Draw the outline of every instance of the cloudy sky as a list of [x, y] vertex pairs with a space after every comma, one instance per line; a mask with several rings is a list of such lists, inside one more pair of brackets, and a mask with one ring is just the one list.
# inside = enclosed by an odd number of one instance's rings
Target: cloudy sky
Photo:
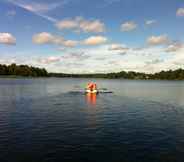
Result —
[[135, 71], [151, 73], [171, 69], [184, 68], [184, 0], [95, 0], [91, 1], [87, 0], [0, 0], [0, 64], [9, 64], [13, 63], [22, 64], [26, 64], [45, 68], [50, 72], [79, 73], [93, 73], [98, 72], [102, 73], [113, 72], [117, 72], [122, 70], [129, 71]]

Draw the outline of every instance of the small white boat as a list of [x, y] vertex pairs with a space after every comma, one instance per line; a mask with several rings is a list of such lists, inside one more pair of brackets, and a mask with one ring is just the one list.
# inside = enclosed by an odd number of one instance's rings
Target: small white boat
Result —
[[91, 94], [97, 94], [98, 92], [98, 90], [92, 90], [86, 89], [85, 92]]

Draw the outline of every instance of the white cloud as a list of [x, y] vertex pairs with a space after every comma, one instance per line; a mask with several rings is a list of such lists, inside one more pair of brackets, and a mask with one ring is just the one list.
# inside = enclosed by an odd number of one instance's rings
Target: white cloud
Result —
[[79, 31], [80, 33], [80, 31], [88, 33], [89, 32], [98, 33], [105, 32], [106, 28], [105, 30], [105, 24], [103, 23], [99, 20], [86, 20], [82, 17], [77, 17], [73, 19], [67, 19], [59, 21], [56, 23], [56, 27], [61, 30], [70, 29], [71, 31], [71, 29], [75, 31]]
[[105, 32], [105, 25], [101, 22], [98, 20], [90, 21], [82, 20], [80, 24], [80, 28], [85, 32], [95, 32], [96, 33]]
[[37, 60], [41, 63], [44, 64], [48, 64], [55, 63], [61, 61], [61, 58], [59, 57], [53, 56], [52, 56], [45, 58]]
[[132, 21], [130, 21], [123, 23], [121, 26], [121, 31], [126, 32], [132, 31], [136, 29], [137, 28], [137, 24], [136, 23]]
[[171, 54], [172, 56], [170, 57], [161, 64], [158, 68], [161, 70], [168, 70], [172, 69], [172, 70], [180, 68], [184, 68], [184, 63], [183, 65], [184, 59], [184, 54], [183, 56], [184, 51], [184, 47], [180, 49], [181, 50], [176, 51], [174, 55], [172, 54]]
[[146, 20], [145, 23], [145, 25], [150, 26], [158, 22], [155, 20]]
[[151, 61], [149, 61], [144, 62], [149, 65], [157, 64], [163, 62], [163, 60], [156, 58], [158, 59], [149, 60]]
[[71, 40], [67, 40], [65, 41], [64, 42], [64, 46], [67, 47], [73, 47], [77, 46], [78, 42], [78, 41]]
[[12, 34], [8, 33], [0, 33], [0, 44], [14, 45], [16, 44], [16, 39]]
[[88, 38], [83, 41], [83, 44], [88, 45], [96, 45], [103, 44], [107, 42], [107, 38], [102, 36], [92, 36]]
[[111, 44], [111, 47], [110, 45], [109, 50], [116, 50], [114, 51], [119, 50], [126, 50], [130, 48], [126, 47], [126, 45], [118, 44]]
[[179, 8], [176, 13], [177, 16], [184, 16], [184, 8]]
[[62, 46], [67, 47], [74, 47], [81, 44], [82, 45], [98, 45], [103, 44], [107, 42], [107, 38], [102, 36], [92, 36], [84, 40], [79, 41], [73, 40], [66, 40], [64, 37], [51, 34], [52, 33], [43, 32], [41, 33], [35, 34], [32, 39], [33, 43], [42, 45], [43, 44], [53, 44]]
[[147, 39], [147, 43], [150, 45], [167, 45], [170, 41], [170, 40], [167, 35], [161, 35], [159, 36], [152, 36]]
[[57, 28], [61, 30], [68, 29], [74, 29], [78, 27], [78, 22], [74, 21], [76, 20], [71, 20], [67, 19], [69, 20], [63, 20], [56, 23]]
[[[111, 72], [118, 72], [123, 70], [128, 71], [150, 72], [153, 73], [151, 72], [159, 71], [158, 67], [157, 69], [156, 61], [151, 61], [154, 60], [159, 59], [161, 55], [161, 49], [156, 47], [152, 48], [147, 48], [136, 51], [137, 50], [132, 50], [133, 48], [128, 47], [129, 49], [126, 55], [119, 55], [119, 51], [117, 50], [109, 50], [109, 45], [103, 45], [93, 48], [89, 48], [83, 49], [83, 52], [87, 54], [91, 58], [87, 58], [83, 61], [78, 60], [77, 62], [82, 64], [81, 66], [75, 67], [75, 66], [70, 69], [66, 70], [72, 72], [73, 70], [77, 73], [79, 73], [79, 71], [83, 73], [98, 73], [102, 72], [106, 73]], [[148, 65], [144, 63], [149, 61], [153, 63]], [[63, 61], [66, 62], [66, 66], [70, 59], [66, 60]]]
[[142, 48], [136, 49], [137, 48], [127, 47], [129, 49], [125, 55], [119, 55], [118, 50], [109, 50], [109, 44], [105, 44], [97, 47], [82, 48], [71, 49], [61, 54], [55, 55], [47, 55], [43, 56], [43, 54], [33, 54], [29, 53], [30, 58], [28, 59], [23, 54], [19, 54], [19, 57], [17, 57], [17, 53], [12, 55], [12, 54], [7, 57], [8, 54], [1, 55], [1, 64], [14, 62], [15, 63], [20, 64], [22, 63], [43, 68], [44, 66], [49, 72], [72, 73], [101, 73], [118, 72], [123, 70], [128, 71], [133, 71], [151, 73], [158, 72], [162, 70], [167, 70], [171, 69], [184, 68], [184, 58], [183, 51], [184, 53], [184, 48], [179, 49], [181, 50], [176, 51], [174, 55], [171, 53], [167, 53], [163, 51], [163, 47], [157, 46], [147, 46], [146, 48]]
[[52, 44], [61, 45], [67, 47], [73, 47], [77, 45], [78, 43], [77, 41], [71, 40], [66, 40], [61, 36], [56, 36], [46, 32], [41, 32], [43, 33], [39, 33], [34, 35], [32, 41], [33, 39], [33, 43], [38, 44]]
[[164, 50], [167, 52], [176, 52], [182, 49], [183, 47], [184, 49], [184, 44], [180, 42], [173, 42]]
[[37, 44], [40, 44], [53, 43], [54, 39], [54, 36], [52, 34], [45, 32], [41, 32], [43, 33], [35, 34], [33, 37], [33, 42]]
[[107, 49], [111, 51], [116, 51], [120, 53], [121, 54], [126, 54], [130, 48], [129, 49], [126, 45], [118, 44], [111, 44], [109, 48]]

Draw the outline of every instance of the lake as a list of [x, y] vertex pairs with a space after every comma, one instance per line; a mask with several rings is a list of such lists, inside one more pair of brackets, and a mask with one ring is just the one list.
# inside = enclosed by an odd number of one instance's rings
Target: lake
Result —
[[[184, 161], [184, 81], [145, 81], [116, 79], [118, 80], [96, 79], [46, 78], [42, 79], [8, 79], [4, 78], [0, 80], [0, 162], [66, 162], [70, 161], [75, 162], [167, 162], [177, 162]], [[103, 93], [96, 96], [83, 95], [82, 91], [88, 81], [95, 81], [100, 88], [106, 88], [114, 93]]]

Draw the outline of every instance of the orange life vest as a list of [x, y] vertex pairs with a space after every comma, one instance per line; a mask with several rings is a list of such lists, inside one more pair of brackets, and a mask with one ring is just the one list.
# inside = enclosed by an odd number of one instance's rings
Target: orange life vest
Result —
[[92, 91], [92, 90], [96, 90], [97, 89], [97, 85], [94, 83], [88, 83], [87, 88], [88, 89]]

